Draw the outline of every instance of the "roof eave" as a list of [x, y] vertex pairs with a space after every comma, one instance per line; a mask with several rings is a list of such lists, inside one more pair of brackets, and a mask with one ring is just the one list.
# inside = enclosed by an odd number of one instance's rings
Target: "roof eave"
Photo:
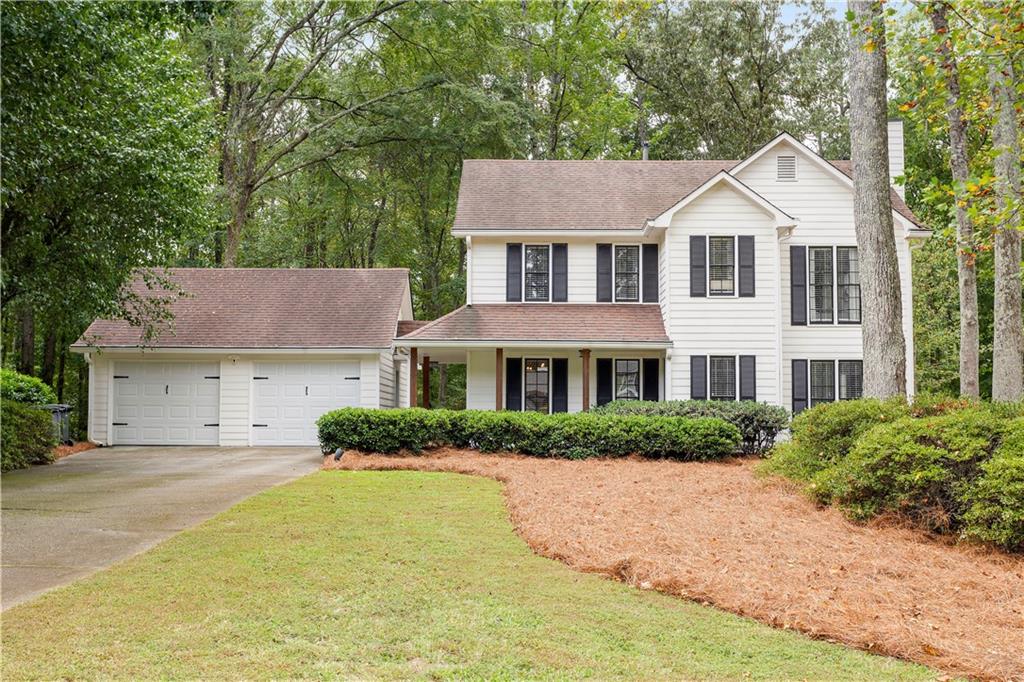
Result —
[[530, 348], [590, 348], [611, 349], [622, 348], [658, 350], [666, 349], [672, 346], [672, 341], [623, 341], [607, 340], [599, 341], [584, 339], [569, 340], [533, 339], [529, 340], [519, 339], [446, 339], [442, 340], [424, 339], [411, 339], [407, 337], [395, 338], [395, 348], [429, 347], [440, 348], [486, 348], [507, 347]]

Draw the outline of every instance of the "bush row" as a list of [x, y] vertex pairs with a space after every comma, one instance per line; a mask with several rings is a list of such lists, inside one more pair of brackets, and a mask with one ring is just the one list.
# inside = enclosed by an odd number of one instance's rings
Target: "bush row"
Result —
[[747, 454], [763, 454], [773, 447], [778, 434], [789, 425], [788, 411], [784, 407], [751, 401], [707, 401], [691, 400], [654, 402], [650, 401], [623, 400], [612, 402], [594, 409], [593, 413], [606, 414], [720, 418], [736, 426], [741, 435], [741, 451]]
[[635, 454], [647, 457], [701, 460], [720, 458], [735, 452], [740, 442], [740, 433], [732, 424], [716, 418], [653, 417], [587, 413], [550, 415], [528, 412], [497, 412], [491, 411], [403, 409], [388, 410], [345, 408], [325, 414], [318, 420], [319, 438], [325, 453], [339, 448], [388, 453], [406, 450], [417, 452], [434, 445], [476, 449], [486, 452], [506, 451], [535, 456], [580, 459], [599, 456], [618, 457]]
[[839, 505], [853, 518], [864, 519], [888, 512], [901, 514], [928, 530], [995, 543], [1009, 551], [1024, 551], [1024, 404], [989, 404], [925, 396], [909, 405], [903, 400], [884, 401], [868, 399], [822, 405], [801, 413], [792, 423], [792, 440], [777, 447], [763, 469], [805, 482], [808, 489], [820, 502]]
[[52, 451], [56, 443], [51, 417], [49, 413], [15, 401], [3, 399], [0, 402], [0, 468], [3, 472], [52, 461]]
[[5, 368], [0, 370], [0, 398], [17, 402], [36, 405], [53, 404], [57, 402], [57, 396], [51, 387], [38, 378], [19, 373]]

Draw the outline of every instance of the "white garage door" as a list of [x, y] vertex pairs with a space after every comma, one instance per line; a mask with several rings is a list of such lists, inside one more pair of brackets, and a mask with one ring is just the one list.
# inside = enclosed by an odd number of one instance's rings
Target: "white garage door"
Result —
[[360, 362], [318, 362], [256, 363], [253, 380], [253, 414], [252, 445], [318, 445], [316, 421], [322, 414], [337, 408], [360, 406]]
[[155, 362], [120, 362], [114, 362], [113, 444], [174, 445], [217, 445], [219, 437], [219, 363]]

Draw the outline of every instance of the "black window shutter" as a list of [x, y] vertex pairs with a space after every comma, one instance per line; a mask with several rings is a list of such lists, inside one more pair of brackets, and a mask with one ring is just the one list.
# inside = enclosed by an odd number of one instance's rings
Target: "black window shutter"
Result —
[[706, 297], [706, 238], [702, 236], [690, 236], [690, 297]]
[[515, 411], [522, 411], [522, 358], [506, 358], [506, 375], [505, 379], [506, 393], [505, 409]]
[[791, 325], [807, 325], [807, 273], [806, 246], [790, 246], [791, 299]]
[[660, 379], [659, 374], [660, 362], [658, 358], [645, 358], [643, 361], [643, 376], [642, 399], [649, 401], [657, 401], [659, 398], [659, 383]]
[[606, 358], [598, 358], [596, 362], [597, 386], [596, 404], [599, 406], [611, 402], [613, 398], [613, 364], [612, 359]]
[[556, 413], [568, 411], [568, 358], [553, 358], [551, 362], [552, 363], [551, 388], [551, 400], [552, 412]]
[[738, 236], [738, 296], [743, 297], [755, 297], [755, 236]]
[[658, 261], [658, 244], [642, 244], [642, 262], [643, 294], [642, 298], [643, 302], [656, 303], [659, 301], [659, 295], [658, 286], [659, 282]]
[[567, 244], [563, 243], [552, 244], [551, 251], [551, 276], [552, 298], [552, 302], [567, 302]]
[[752, 401], [756, 400], [756, 356], [739, 356], [739, 400], [747, 400]]
[[792, 360], [792, 409], [794, 416], [808, 407], [808, 364], [807, 360]]
[[596, 256], [597, 260], [597, 283], [596, 298], [597, 302], [612, 302], [612, 244], [597, 244], [597, 252]]
[[511, 302], [518, 302], [522, 301], [522, 244], [518, 243], [507, 243], [506, 286], [506, 301]]
[[691, 385], [691, 399], [696, 400], [707, 400], [707, 356], [701, 355], [690, 355]]

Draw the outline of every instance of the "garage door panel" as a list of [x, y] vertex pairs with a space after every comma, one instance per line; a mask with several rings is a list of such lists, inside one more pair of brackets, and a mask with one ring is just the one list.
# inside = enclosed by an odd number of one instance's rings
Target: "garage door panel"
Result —
[[114, 369], [114, 423], [124, 422], [124, 425], [114, 427], [114, 443], [131, 444], [217, 444], [219, 440], [219, 428], [205, 425], [218, 423], [220, 395], [218, 378], [219, 368], [219, 363], [131, 362], [116, 362]]
[[253, 443], [261, 445], [316, 445], [318, 441], [315, 421], [323, 414], [331, 410], [359, 404], [359, 362], [299, 362], [295, 363], [257, 363], [254, 376], [267, 376], [266, 380], [257, 380], [253, 409], [256, 416], [253, 423], [266, 423], [266, 428], [256, 427], [252, 429]]

